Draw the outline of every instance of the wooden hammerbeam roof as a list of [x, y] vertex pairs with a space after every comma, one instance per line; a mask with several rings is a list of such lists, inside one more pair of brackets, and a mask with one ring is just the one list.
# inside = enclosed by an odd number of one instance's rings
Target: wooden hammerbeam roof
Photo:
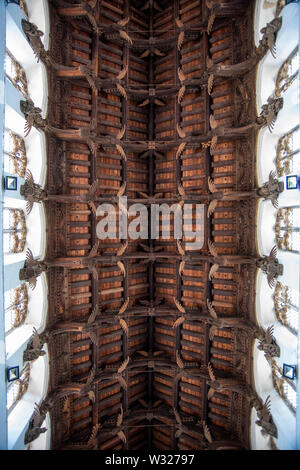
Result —
[[[46, 207], [48, 227], [47, 255], [37, 268], [47, 271], [49, 290], [49, 312], [47, 325], [41, 339], [48, 342], [51, 369], [48, 395], [40, 408], [40, 415], [50, 410], [53, 449], [158, 449], [249, 448], [250, 407], [261, 410], [262, 406], [253, 388], [251, 360], [254, 339], [266, 340], [266, 334], [256, 325], [254, 303], [256, 271], [274, 261], [274, 256], [266, 259], [257, 256], [254, 233], [257, 199], [263, 195], [255, 180], [255, 142], [257, 129], [276, 118], [276, 103], [271, 104], [264, 114], [255, 116], [255, 66], [267, 49], [265, 41], [255, 48], [252, 35], [254, 2], [242, 1], [207, 2], [182, 0], [151, 2], [135, 0], [88, 1], [52, 0], [50, 4], [51, 48], [46, 53], [32, 24], [24, 24], [24, 30], [37, 55], [47, 65], [49, 84], [48, 116], [43, 120], [27, 102], [22, 105], [25, 116], [46, 133], [48, 150], [47, 185], [40, 196]], [[204, 246], [193, 254], [185, 249], [185, 240], [127, 240], [114, 238], [97, 242], [95, 209], [98, 202], [108, 202], [116, 206], [120, 195], [127, 196], [129, 202], [153, 203], [200, 202], [205, 206]]]

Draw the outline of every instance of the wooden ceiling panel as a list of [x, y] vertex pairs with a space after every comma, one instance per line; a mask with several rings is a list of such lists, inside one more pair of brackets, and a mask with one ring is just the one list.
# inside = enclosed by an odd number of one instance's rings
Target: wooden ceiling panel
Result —
[[[52, 40], [50, 54], [57, 67], [48, 72], [50, 86], [47, 190], [51, 196], [46, 205], [48, 222], [53, 228], [49, 237], [47, 253], [49, 292], [49, 348], [51, 359], [50, 389], [53, 450], [75, 448], [109, 450], [192, 450], [206, 448], [249, 448], [250, 407], [246, 392], [251, 385], [251, 338], [239, 327], [254, 319], [255, 247], [254, 239], [255, 201], [244, 195], [255, 188], [255, 133], [241, 128], [255, 119], [253, 86], [255, 74], [237, 77], [212, 76], [209, 71], [212, 66], [238, 63], [247, 58], [254, 48], [252, 37], [253, 2], [214, 2], [215, 19], [205, 2], [181, 0], [154, 2], [138, 0], [87, 2], [52, 0], [50, 10]], [[118, 231], [109, 238], [97, 241], [96, 227], [103, 217], [95, 214], [99, 203], [110, 204], [125, 216], [127, 211], [118, 207], [119, 196], [127, 196], [128, 207], [133, 203], [153, 204], [202, 203], [204, 208], [204, 243], [202, 249], [188, 250], [186, 234], [177, 244], [171, 219], [171, 238], [127, 240]], [[194, 215], [185, 218], [183, 228], [195, 228]]]

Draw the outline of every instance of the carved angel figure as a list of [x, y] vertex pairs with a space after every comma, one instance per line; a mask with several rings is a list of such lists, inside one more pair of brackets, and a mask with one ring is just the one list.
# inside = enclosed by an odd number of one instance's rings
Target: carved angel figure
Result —
[[47, 193], [40, 185], [35, 183], [31, 171], [27, 169], [25, 179], [25, 183], [20, 188], [20, 194], [27, 200], [26, 207], [26, 211], [28, 215], [31, 211], [34, 203], [43, 201], [47, 197]]
[[47, 412], [50, 410], [51, 404], [45, 400], [40, 406], [35, 403], [34, 412], [31, 420], [30, 421], [29, 426], [25, 434], [24, 440], [24, 444], [27, 444], [35, 440], [41, 433], [45, 433], [48, 429], [42, 426], [42, 425], [46, 417]]
[[36, 360], [39, 356], [42, 356], [46, 354], [46, 353], [42, 348], [44, 344], [44, 340], [39, 334], [36, 329], [35, 327], [33, 330], [33, 335], [26, 349], [23, 354], [23, 358], [24, 362], [27, 361], [32, 361]]
[[239, 393], [246, 394], [246, 388], [244, 384], [240, 382], [235, 378], [216, 378], [211, 362], [207, 365], [208, 370], [209, 378], [207, 382], [210, 387], [207, 395], [209, 400], [214, 394], [217, 390], [221, 392], [225, 390], [229, 390]]
[[277, 344], [275, 339], [273, 335], [274, 327], [275, 326], [272, 326], [267, 329], [266, 333], [265, 333], [259, 338], [260, 340], [258, 347], [259, 350], [264, 351], [266, 358], [273, 357], [279, 357], [280, 355], [280, 348]]
[[264, 27], [259, 31], [263, 34], [262, 40], [261, 38], [258, 49], [259, 53], [260, 51], [264, 52], [265, 49], [270, 50], [271, 53], [274, 58], [276, 57], [276, 36], [282, 25], [282, 18], [280, 17], [276, 17]]
[[24, 135], [26, 138], [29, 134], [33, 126], [37, 128], [38, 129], [43, 129], [47, 126], [47, 121], [41, 117], [42, 110], [38, 107], [35, 107], [32, 101], [33, 100], [21, 100], [20, 103], [20, 108], [25, 117], [26, 121], [25, 127], [24, 130]]
[[257, 261], [257, 265], [267, 276], [267, 280], [270, 287], [271, 289], [275, 284], [275, 280], [278, 276], [283, 274], [283, 265], [279, 264], [278, 260], [276, 257], [277, 253], [277, 249], [275, 245], [271, 250], [269, 255]]
[[22, 18], [21, 24], [28, 41], [33, 50], [34, 54], [37, 59], [37, 61], [42, 60], [47, 66], [50, 60], [49, 55], [45, 48], [41, 38], [44, 34], [35, 24], [28, 21]]
[[279, 112], [282, 109], [283, 105], [283, 99], [282, 97], [278, 98], [274, 98], [270, 96], [267, 101], [267, 103], [262, 106], [261, 112], [260, 116], [256, 118], [257, 125], [258, 124], [264, 126], [268, 126], [269, 131], [272, 132]]
[[257, 194], [265, 200], [271, 200], [272, 204], [275, 208], [278, 208], [278, 204], [277, 200], [280, 193], [283, 192], [284, 188], [284, 183], [279, 181], [275, 178], [275, 174], [272, 170], [269, 175], [269, 179], [262, 187], [257, 190]]
[[260, 403], [255, 406], [257, 413], [258, 419], [255, 423], [259, 426], [262, 427], [261, 433], [264, 435], [268, 434], [273, 437], [277, 438], [277, 429], [275, 424], [274, 424], [270, 409], [271, 409], [271, 407], [270, 396], [267, 396], [267, 397], [264, 404]]
[[36, 286], [37, 281], [37, 277], [43, 272], [47, 270], [45, 263], [38, 260], [35, 260], [32, 253], [30, 249], [28, 247], [26, 254], [26, 260], [24, 264], [24, 268], [20, 269], [19, 274], [19, 279], [28, 282], [31, 289], [32, 289], [33, 291]]

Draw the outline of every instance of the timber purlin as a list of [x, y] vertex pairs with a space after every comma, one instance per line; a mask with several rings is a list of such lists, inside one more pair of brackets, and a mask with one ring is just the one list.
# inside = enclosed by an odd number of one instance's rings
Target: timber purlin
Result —
[[[50, 369], [49, 396], [56, 397], [51, 407], [52, 449], [147, 450], [195, 450], [209, 448], [249, 449], [250, 402], [242, 387], [253, 387], [251, 356], [254, 340], [245, 330], [218, 325], [212, 338], [212, 318], [207, 307], [207, 299], [220, 317], [255, 324], [255, 287], [257, 254], [254, 236], [257, 199], [238, 198], [234, 200], [221, 200], [211, 216], [205, 220], [205, 241], [202, 251], [181, 255], [171, 233], [171, 240], [129, 240], [125, 254], [116, 255], [125, 240], [117, 238], [100, 242], [96, 267], [98, 278], [86, 267], [54, 264], [57, 259], [85, 259], [95, 244], [97, 219], [90, 205], [78, 199], [64, 203], [52, 199], [45, 202], [48, 228], [46, 260], [54, 266], [48, 269], [49, 307], [46, 330], [51, 332], [49, 341]], [[183, 200], [204, 202], [206, 211], [215, 194], [210, 193], [208, 178], [225, 194], [250, 192], [256, 188], [255, 148], [256, 127], [244, 132], [218, 136], [215, 148], [208, 147], [213, 135], [210, 116], [226, 128], [236, 129], [253, 123], [256, 117], [255, 102], [255, 70], [237, 78], [216, 77], [210, 94], [207, 85], [207, 57], [215, 64], [236, 64], [250, 57], [254, 49], [252, 34], [254, 1], [221, 2], [224, 8], [217, 12], [210, 33], [206, 32], [210, 11], [204, 2], [180, 0], [158, 2], [162, 11], [155, 8], [155, 3], [142, 0], [118, 0], [91, 2], [93, 19], [104, 29], [102, 34], [96, 34], [94, 22], [76, 0], [52, 0], [50, 4], [51, 56], [56, 63], [73, 67], [80, 65], [91, 67], [95, 80], [101, 79], [103, 83], [96, 92], [85, 77], [66, 76], [54, 70], [48, 70], [49, 90], [48, 118], [51, 126], [62, 131], [61, 135], [47, 135], [48, 165], [46, 189], [53, 195], [78, 195], [87, 193], [92, 183], [98, 179], [98, 201], [117, 204], [117, 193], [125, 182], [124, 194], [130, 202], [171, 204]], [[242, 260], [222, 265], [211, 279], [209, 273], [214, 260], [209, 251], [208, 240], [214, 243], [219, 256], [239, 255]], [[85, 140], [76, 141], [65, 136], [96, 122], [97, 151]], [[212, 394], [208, 363], [218, 379], [232, 384]], [[126, 161], [116, 146], [116, 135], [122, 129], [126, 130], [120, 142], [126, 155]], [[202, 425], [204, 420], [214, 440], [210, 443]], [[177, 94], [184, 84], [186, 89], [180, 101]], [[131, 20], [119, 28], [116, 23], [127, 18]], [[177, 40], [182, 30], [185, 36], [182, 45]], [[123, 69], [127, 72], [121, 80], [115, 79]], [[76, 5], [77, 16], [71, 16], [72, 5]], [[183, 72], [186, 82], [180, 82], [179, 69]], [[124, 263], [124, 272], [116, 265], [117, 261]], [[176, 158], [178, 146], [186, 144]], [[103, 25], [114, 25], [110, 33]], [[177, 18], [185, 25], [181, 30]]]

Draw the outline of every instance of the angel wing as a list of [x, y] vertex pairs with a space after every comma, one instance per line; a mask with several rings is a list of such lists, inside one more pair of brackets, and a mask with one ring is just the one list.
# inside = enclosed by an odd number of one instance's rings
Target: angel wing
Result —
[[274, 332], [274, 327], [273, 325], [267, 328], [265, 338], [267, 343], [270, 344], [273, 342], [274, 338], [273, 334]]
[[218, 125], [216, 120], [214, 116], [213, 115], [212, 113], [210, 116], [210, 125], [211, 129], [216, 129]]
[[45, 418], [45, 415], [42, 413], [41, 413], [39, 405], [36, 403], [35, 402], [33, 417], [33, 426], [36, 427], [41, 427], [42, 424]]
[[124, 276], [126, 276], [126, 272], [125, 267], [123, 262], [119, 261], [118, 260], [117, 264], [123, 275]]
[[96, 371], [96, 365], [93, 365], [93, 366], [88, 376], [86, 383], [87, 386], [90, 386], [94, 379]]
[[153, 50], [156, 55], [162, 57], [166, 55], [166, 54], [160, 51], [159, 49], [155, 48]]
[[34, 123], [33, 118], [28, 116], [25, 123], [24, 128], [24, 137], [27, 137], [29, 134], [31, 130]]
[[127, 439], [126, 441], [126, 437], [123, 431], [119, 431], [117, 434], [121, 441], [123, 441], [126, 445]]
[[90, 390], [88, 393], [88, 396], [90, 400], [94, 403], [95, 403], [95, 399], [96, 400], [94, 391]]
[[210, 241], [212, 240], [208, 240], [208, 245], [209, 251], [213, 257], [216, 257], [218, 255], [217, 250], [213, 242]]
[[185, 35], [184, 31], [181, 31], [178, 36], [177, 45], [178, 52], [180, 50], [182, 45], [184, 41]]
[[33, 207], [34, 202], [32, 201], [27, 200], [26, 205], [26, 213], [28, 216], [31, 212]]
[[176, 362], [179, 368], [182, 369], [184, 368], [184, 364], [179, 355], [178, 351], [176, 351]]
[[182, 276], [183, 274], [184, 269], [185, 265], [185, 261], [181, 261], [179, 267], [179, 275]]
[[212, 74], [210, 74], [208, 78], [207, 89], [209, 95], [210, 95], [213, 87], [214, 79], [214, 75]]
[[216, 378], [214, 374], [213, 368], [210, 362], [209, 362], [207, 366], [208, 372], [210, 379], [212, 382], [216, 381]]
[[210, 314], [213, 319], [218, 319], [218, 318], [217, 314], [210, 301], [209, 300], [209, 299], [206, 300], [207, 304], [208, 310]]
[[267, 44], [270, 51], [273, 57], [276, 58], [276, 39], [275, 34], [270, 32], [267, 36]]
[[175, 329], [183, 323], [184, 323], [185, 319], [186, 318], [182, 316], [178, 318], [174, 323], [172, 327], [174, 329]]
[[273, 288], [275, 284], [275, 278], [274, 273], [269, 273], [267, 276], [267, 281], [270, 288]]
[[129, 297], [128, 297], [121, 307], [118, 313], [118, 315], [122, 315], [120, 314], [124, 313], [128, 306], [130, 299]]
[[213, 278], [215, 273], [218, 271], [219, 267], [219, 265], [218, 264], [214, 264], [210, 269], [208, 277], [209, 277], [209, 280], [213, 280], [211, 279]]
[[271, 404], [270, 395], [268, 395], [262, 408], [261, 412], [262, 416], [262, 420], [268, 422], [271, 418]]
[[148, 57], [150, 53], [150, 49], [145, 50], [139, 57], [141, 58], [145, 58]]
[[218, 140], [218, 136], [214, 135], [216, 136], [213, 136], [210, 142], [210, 154], [212, 155], [214, 151], [216, 148], [216, 147]]
[[184, 23], [177, 17], [176, 19], [175, 17], [175, 21], [176, 23], [178, 28], [180, 29], [184, 27]]
[[145, 100], [141, 103], [137, 106], [139, 107], [142, 107], [148, 105], [150, 101], [151, 100], [147, 99]]
[[99, 181], [97, 178], [90, 186], [87, 193], [87, 198], [89, 199], [93, 197], [96, 193], [98, 189]]
[[122, 30], [119, 33], [121, 38], [125, 40], [125, 41], [131, 45], [133, 45], [133, 41], [129, 35], [128, 34], [128, 33]]
[[138, 352], [137, 350], [137, 353], [144, 357], [148, 357], [149, 353], [148, 352], [139, 350]]
[[125, 390], [127, 389], [127, 384], [123, 377], [122, 376], [118, 376], [117, 379], [119, 382], [121, 387]]
[[277, 117], [275, 113], [272, 111], [273, 112], [269, 112], [265, 117], [266, 119], [266, 123], [268, 128], [271, 134], [273, 132], [274, 124], [275, 126], [276, 117]]
[[185, 138], [186, 136], [185, 132], [183, 130], [179, 125], [178, 123], [177, 126], [177, 131], [180, 138]]
[[274, 245], [271, 250], [268, 256], [269, 261], [276, 261], [277, 252], [277, 248], [276, 245]]
[[117, 252], [117, 256], [122, 256], [126, 250], [128, 246], [128, 240], [125, 240], [127, 241], [123, 244], [122, 245]]
[[119, 73], [116, 78], [118, 80], [122, 80], [126, 75], [128, 71], [128, 65], [125, 65], [127, 66], [123, 68]]
[[26, 255], [26, 262], [25, 262], [27, 267], [29, 267], [35, 264], [35, 261], [31, 250], [29, 249], [31, 248], [27, 248]]
[[174, 302], [176, 306], [181, 313], [186, 313], [186, 311], [182, 304], [175, 298], [174, 297]]
[[34, 349], [42, 348], [43, 344], [40, 339], [39, 334], [34, 326], [33, 330], [32, 343]]
[[147, 199], [149, 197], [148, 194], [145, 193], [140, 191], [137, 191], [140, 196], [145, 199]]
[[119, 320], [121, 327], [127, 336], [128, 336], [128, 326], [125, 320], [121, 319]]
[[117, 193], [118, 198], [119, 197], [123, 196], [124, 193], [126, 188], [126, 182], [124, 182], [121, 186]]
[[91, 434], [87, 443], [88, 448], [89, 447], [93, 445], [95, 445], [95, 441], [97, 437], [100, 426], [98, 423], [97, 425], [93, 426]]
[[164, 106], [166, 105], [164, 101], [163, 103], [163, 101], [156, 98], [155, 97], [154, 102], [157, 106]]
[[31, 278], [28, 282], [31, 289], [34, 290], [36, 286], [37, 282], [36, 278]]
[[122, 96], [127, 100], [127, 95], [126, 91], [124, 87], [118, 83], [117, 82], [117, 86], [116, 84], [117, 89]]
[[180, 183], [177, 187], [178, 192], [183, 198], [185, 195], [185, 191], [182, 185]]
[[210, 34], [215, 20], [215, 16], [216, 17], [214, 13], [211, 13], [208, 20], [207, 29], [207, 34]]
[[212, 68], [214, 64], [213, 60], [209, 57], [207, 57], [206, 60], [206, 65], [207, 69], [208, 69]]
[[118, 144], [116, 144], [116, 148], [122, 157], [126, 162], [127, 159], [126, 154], [122, 146]]
[[184, 82], [186, 79], [186, 78], [183, 72], [179, 67], [178, 70], [178, 77], [180, 81], [180, 82]]
[[117, 133], [116, 138], [116, 139], [121, 140], [123, 137], [125, 133], [126, 127], [126, 125], [124, 125], [121, 130]]
[[70, 398], [71, 397], [67, 396], [64, 401], [63, 408], [63, 412], [65, 413], [69, 413], [70, 411]]
[[160, 355], [164, 354], [164, 351], [158, 351], [160, 350], [156, 351], [153, 353], [154, 358], [155, 357], [156, 357]]
[[97, 335], [95, 332], [89, 331], [88, 333], [93, 344], [97, 345], [98, 344], [98, 340]]
[[207, 218], [209, 218], [213, 213], [218, 203], [218, 201], [216, 200], [212, 200], [209, 204], [207, 211]]
[[148, 403], [146, 401], [142, 399], [138, 399], [138, 401], [144, 408], [148, 408]]
[[213, 325], [213, 326], [210, 327], [209, 332], [209, 337], [210, 341], [213, 341], [213, 339], [215, 335], [216, 334], [218, 329], [217, 327]]
[[184, 85], [179, 89], [178, 96], [178, 103], [180, 103], [183, 98], [184, 95], [186, 90], [186, 86]]
[[25, 181], [29, 184], [27, 185], [33, 186], [35, 184], [34, 179], [32, 173], [28, 168], [26, 171], [25, 177]]
[[185, 255], [185, 251], [179, 239], [177, 239], [177, 246], [178, 252], [181, 253], [179, 254], [183, 256]]
[[186, 142], [182, 142], [179, 146], [176, 153], [176, 159], [178, 159], [181, 154], [186, 146]]
[[89, 253], [88, 257], [91, 258], [95, 257], [97, 255], [100, 242], [100, 241], [98, 238], [97, 240], [91, 249]]
[[206, 439], [209, 443], [212, 443], [213, 441], [210, 431], [205, 421], [202, 422], [202, 423], [204, 435]]
[[120, 427], [122, 425], [123, 419], [123, 408], [121, 404], [120, 408], [120, 412], [117, 418], [117, 422], [116, 423], [117, 427]]
[[130, 17], [126, 17], [126, 18], [120, 20], [116, 23], [122, 27], [126, 26], [130, 20]]
[[91, 266], [91, 268], [90, 269], [95, 280], [99, 280], [99, 274], [97, 268], [95, 266]]
[[130, 359], [129, 356], [128, 356], [126, 360], [125, 359], [119, 368], [118, 367], [117, 373], [120, 374], [125, 371], [126, 368], [128, 364]]
[[217, 189], [211, 177], [208, 177], [208, 187], [210, 192], [212, 193], [217, 192]]

